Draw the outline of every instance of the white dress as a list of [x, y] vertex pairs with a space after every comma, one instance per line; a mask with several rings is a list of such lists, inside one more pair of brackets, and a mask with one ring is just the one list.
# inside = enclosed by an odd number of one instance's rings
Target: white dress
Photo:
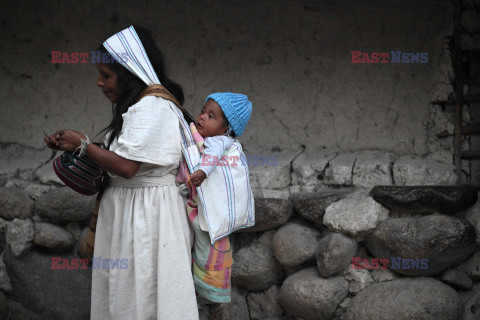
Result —
[[[187, 218], [184, 202], [175, 185], [175, 176], [181, 155], [179, 120], [169, 106], [170, 102], [159, 97], [148, 96], [130, 108], [123, 116], [124, 122], [120, 136], [110, 145], [110, 150], [125, 158], [142, 162], [138, 173], [131, 179], [125, 179], [111, 174], [111, 183], [103, 195], [99, 210], [93, 260], [101, 258], [102, 263], [92, 266], [91, 320], [143, 320], [164, 319], [195, 320], [199, 318], [191, 268], [191, 246], [193, 242], [193, 234]], [[115, 263], [105, 263], [105, 258], [123, 262], [120, 269]]]

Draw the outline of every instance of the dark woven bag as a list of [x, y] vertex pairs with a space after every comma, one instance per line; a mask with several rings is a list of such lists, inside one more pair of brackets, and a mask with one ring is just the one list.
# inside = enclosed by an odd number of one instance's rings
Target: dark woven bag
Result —
[[105, 178], [105, 172], [91, 161], [86, 155], [80, 156], [70, 152], [65, 152], [53, 161], [53, 167], [55, 172], [62, 182], [69, 187], [79, 193], [85, 195], [95, 195], [100, 189], [100, 187]]

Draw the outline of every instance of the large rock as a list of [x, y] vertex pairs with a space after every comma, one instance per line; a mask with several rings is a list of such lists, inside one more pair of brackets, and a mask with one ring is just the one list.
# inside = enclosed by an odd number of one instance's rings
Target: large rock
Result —
[[[210, 305], [206, 303], [199, 301], [199, 296], [197, 296], [197, 301], [199, 316], [199, 320], [209, 320], [210, 318]], [[200, 297], [202, 297], [201, 295]]]
[[338, 320], [343, 319], [347, 308], [350, 303], [352, 299], [353, 298], [347, 297], [340, 303], [335, 312], [335, 318], [334, 316], [333, 320]]
[[283, 267], [276, 261], [273, 250], [268, 246], [262, 243], [255, 241], [252, 245], [242, 248], [234, 254], [234, 263], [232, 269], [232, 273], [231, 282], [241, 287], [253, 291], [258, 291], [267, 289], [275, 284], [280, 284], [283, 279]]
[[1, 253], [4, 249], [6, 245], [6, 237], [7, 227], [9, 223], [8, 221], [2, 218], [0, 218], [0, 251]]
[[0, 190], [0, 217], [10, 220], [17, 218], [23, 219], [27, 219], [31, 217], [33, 213], [34, 205], [33, 201], [25, 191], [15, 188], [5, 188], [1, 187]]
[[378, 268], [380, 269], [374, 269], [370, 271], [370, 275], [371, 275], [375, 282], [384, 282], [393, 280], [399, 278], [400, 276], [394, 272], [389, 269], [384, 269]]
[[29, 183], [25, 188], [25, 190], [32, 200], [36, 201], [45, 193], [51, 190], [52, 190], [53, 186], [49, 185], [45, 185], [36, 183]]
[[480, 317], [480, 283], [476, 283], [471, 290], [463, 294], [462, 300], [464, 307], [463, 316], [462, 320], [478, 320]]
[[8, 299], [6, 295], [2, 292], [0, 290], [0, 319], [11, 319], [9, 313], [10, 313], [8, 309]]
[[452, 288], [432, 278], [404, 278], [381, 283], [373, 284], [357, 294], [348, 307], [344, 320], [369, 320], [373, 319], [392, 320], [460, 320], [462, 310], [459, 296]]
[[[65, 319], [80, 320], [89, 319], [90, 315], [91, 281], [91, 269], [64, 269], [58, 270], [52, 269], [52, 258], [54, 255], [33, 251], [18, 260], [7, 247], [4, 258], [8, 274], [11, 280], [12, 286], [11, 298], [17, 301], [21, 301], [24, 306], [45, 318], [58, 320]], [[70, 260], [76, 257], [74, 254], [71, 253], [62, 255], [62, 258]]]
[[34, 242], [35, 244], [46, 248], [63, 250], [70, 249], [74, 246], [75, 242], [75, 238], [73, 234], [66, 230], [58, 226], [48, 223], [36, 222], [34, 226], [35, 234]]
[[40, 197], [36, 204], [36, 211], [42, 216], [50, 219], [53, 221], [67, 220], [68, 221], [80, 221], [88, 219], [92, 213], [95, 200], [95, 196], [85, 196], [78, 193], [67, 187], [62, 187], [49, 191]]
[[399, 186], [411, 186], [422, 185], [426, 186], [433, 185], [454, 185], [456, 182], [457, 176], [454, 165], [442, 163], [431, 160], [409, 155], [407, 155], [398, 159], [393, 166], [393, 172], [395, 184]]
[[249, 169], [251, 188], [260, 189], [264, 188], [269, 189], [281, 189], [289, 186], [291, 182], [291, 165], [294, 160], [302, 151], [301, 149], [294, 151], [286, 151], [278, 153], [265, 155], [251, 155], [247, 154]]
[[256, 201], [260, 199], [282, 199], [286, 200], [289, 199], [291, 193], [289, 188], [285, 188], [276, 190], [272, 189], [252, 189], [253, 197], [254, 195], [255, 201]]
[[353, 294], [357, 294], [359, 292], [363, 290], [374, 282], [374, 280], [367, 269], [359, 269], [347, 268], [344, 275], [345, 279], [349, 281], [349, 292]]
[[455, 288], [467, 290], [471, 288], [473, 284], [473, 282], [463, 270], [457, 269], [450, 269], [452, 270], [447, 270], [442, 276], [441, 280], [446, 283]]
[[7, 243], [14, 255], [18, 258], [24, 255], [33, 247], [34, 233], [34, 228], [32, 220], [15, 219], [7, 225], [6, 239]]
[[327, 166], [330, 161], [335, 155], [325, 150], [320, 150], [318, 151], [313, 151], [305, 152], [301, 154], [293, 161], [292, 166], [292, 176], [295, 176], [299, 185], [307, 187], [313, 187], [317, 185], [324, 177]]
[[279, 300], [279, 295], [280, 287], [276, 286], [272, 286], [272, 287], [265, 291], [261, 292], [252, 292], [248, 294], [247, 298], [250, 314], [250, 318], [253, 320], [281, 320], [285, 319], [284, 314], [285, 312], [281, 306]]
[[357, 239], [337, 233], [329, 233], [320, 240], [318, 250], [316, 255], [317, 265], [320, 274], [324, 277], [328, 277], [344, 270], [351, 263], [351, 259], [355, 254], [357, 250]]
[[12, 178], [7, 181], [6, 182], [2, 188], [6, 188], [8, 190], [16, 189], [23, 190], [25, 189], [29, 182], [14, 178]]
[[51, 157], [53, 151], [47, 148], [39, 149], [28, 148], [18, 144], [12, 143], [0, 145], [0, 176], [4, 175], [7, 176], [12, 176], [26, 170], [34, 170], [48, 161]]
[[365, 234], [371, 232], [376, 226], [380, 222], [388, 217], [388, 210], [378, 203], [365, 192], [361, 190], [347, 196], [341, 200], [332, 204], [327, 208], [322, 222], [330, 229], [334, 231], [355, 236], [358, 234]]
[[458, 269], [464, 271], [472, 280], [476, 281], [480, 281], [480, 251], [476, 251], [475, 253], [462, 263], [459, 265]]
[[[458, 218], [442, 215], [430, 215], [420, 218], [402, 218], [388, 219], [380, 223], [372, 234], [368, 235], [364, 243], [369, 251], [377, 258], [390, 259], [390, 265], [395, 272], [409, 276], [430, 275], [435, 275], [465, 260], [473, 251], [475, 247], [475, 231], [472, 225], [466, 221]], [[425, 259], [428, 264], [427, 268], [421, 263], [416, 266], [402, 265], [405, 259]], [[400, 268], [392, 263], [393, 258], [402, 260]]]
[[324, 183], [334, 185], [352, 185], [352, 174], [353, 168], [357, 154], [355, 153], [342, 153], [337, 156], [331, 160], [325, 172], [325, 176]]
[[474, 205], [465, 211], [456, 214], [456, 216], [464, 218], [468, 221], [475, 227], [476, 233], [476, 243], [479, 248], [480, 246], [480, 201], [477, 201]]
[[353, 185], [368, 188], [370, 188], [376, 185], [393, 185], [393, 178], [391, 172], [393, 163], [395, 158], [394, 154], [377, 151], [364, 150], [358, 153], [356, 158], [355, 165], [353, 169]]
[[391, 210], [403, 212], [422, 213], [434, 213], [438, 212], [448, 214], [459, 212], [465, 210], [475, 204], [478, 199], [478, 194], [475, 187], [471, 186], [376, 186], [371, 190], [370, 194], [375, 200]]
[[5, 264], [3, 258], [5, 250], [0, 255], [0, 289], [5, 290], [3, 291], [10, 292], [12, 289], [10, 279], [7, 273]]
[[210, 316], [209, 320], [250, 320], [248, 305], [246, 299], [246, 294], [234, 286], [232, 288], [231, 303], [219, 303], [213, 305], [210, 311]]
[[275, 228], [284, 224], [292, 217], [293, 213], [293, 206], [291, 201], [287, 199], [255, 199], [255, 225], [252, 227], [240, 230], [243, 232], [255, 232], [269, 230]]
[[278, 229], [273, 239], [273, 249], [277, 260], [284, 266], [291, 268], [301, 265], [303, 263], [314, 259], [317, 251], [320, 238], [320, 231], [312, 227], [306, 225], [299, 221], [291, 221]]
[[19, 302], [18, 302], [11, 300], [9, 302], [8, 308], [9, 307], [10, 318], [5, 318], [11, 320], [45, 320], [45, 318], [26, 308]]
[[[4, 187], [7, 188], [15, 188], [23, 190], [24, 189], [28, 186], [29, 182], [20, 178], [14, 177], [12, 177], [6, 181]], [[29, 178], [26, 180], [30, 180], [34, 178]]]
[[316, 192], [301, 192], [292, 194], [290, 198], [293, 203], [295, 211], [304, 218], [319, 224], [323, 224], [323, 216], [327, 207], [333, 203], [343, 198], [354, 190], [349, 188], [337, 189], [329, 188]]
[[[430, 97], [430, 101], [433, 103], [445, 102], [449, 100], [449, 96], [454, 93], [454, 86], [450, 83], [437, 83], [437, 85], [432, 89], [432, 93]], [[446, 153], [441, 154], [437, 152], [435, 155], [430, 154], [425, 157], [429, 159], [435, 158], [439, 160], [443, 155], [446, 159]], [[441, 159], [441, 162], [445, 162], [444, 159]]]
[[326, 279], [319, 276], [318, 271], [314, 268], [309, 268], [300, 271], [288, 277], [283, 283], [280, 291], [279, 300], [284, 309], [289, 313], [306, 320], [321, 319], [330, 319], [334, 316], [336, 308], [348, 294], [348, 283], [342, 276], [337, 276]]
[[[251, 245], [258, 241], [260, 236], [264, 234], [262, 232], [254, 233], [240, 232], [236, 232], [231, 235], [231, 242], [233, 250], [233, 255], [235, 255], [239, 250], [243, 248]], [[270, 230], [274, 232], [276, 231], [274, 230]]]
[[273, 239], [276, 232], [275, 230], [268, 230], [270, 231], [263, 232], [259, 238], [258, 239], [259, 242], [273, 249]]
[[[453, 163], [454, 159], [453, 155], [453, 151], [442, 149], [441, 149], [425, 155], [424, 154], [424, 158], [427, 159], [442, 163], [450, 164]], [[448, 101], [448, 97], [450, 93], [453, 93], [453, 85], [449, 84], [443, 84], [439, 83], [441, 84], [437, 84], [436, 88], [445, 86], [448, 87], [448, 92], [443, 91], [442, 96], [445, 95], [445, 99], [443, 101]], [[442, 101], [440, 98], [440, 100], [431, 100], [434, 101]], [[448, 59], [450, 60], [450, 56]]]
[[48, 184], [52, 184], [65, 185], [59, 178], [56, 174], [53, 168], [52, 162], [47, 163], [36, 170], [36, 175], [39, 180], [43, 183]]
[[80, 238], [84, 225], [83, 223], [75, 221], [73, 221], [68, 223], [63, 227], [74, 236], [74, 241], [77, 242]]
[[8, 299], [4, 293], [0, 291], [0, 319], [10, 319], [9, 314], [9, 304]]

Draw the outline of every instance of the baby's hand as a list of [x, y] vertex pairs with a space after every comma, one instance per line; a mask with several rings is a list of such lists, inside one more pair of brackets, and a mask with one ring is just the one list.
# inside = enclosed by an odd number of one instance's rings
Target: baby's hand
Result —
[[206, 175], [204, 171], [202, 170], [198, 170], [191, 174], [189, 179], [191, 183], [192, 183], [194, 187], [199, 187], [206, 178]]

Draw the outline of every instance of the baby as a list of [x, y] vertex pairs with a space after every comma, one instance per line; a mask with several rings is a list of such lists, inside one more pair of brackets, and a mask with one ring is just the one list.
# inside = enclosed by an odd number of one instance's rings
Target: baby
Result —
[[[225, 151], [231, 148], [237, 137], [242, 135], [252, 112], [252, 104], [245, 95], [233, 93], [215, 93], [208, 96], [205, 104], [195, 121], [195, 125], [190, 124], [193, 137], [202, 155], [202, 159], [198, 168], [193, 174], [189, 175], [184, 161], [181, 162], [177, 179], [177, 183], [185, 182], [188, 189], [187, 213], [195, 233], [195, 243], [193, 251], [193, 274], [195, 287], [199, 300], [208, 303], [221, 303], [230, 302], [231, 288], [230, 279], [232, 263], [233, 263], [229, 235], [217, 240], [212, 246], [204, 214], [198, 210], [199, 201], [195, 187], [199, 187], [219, 165], [226, 165], [219, 162]], [[214, 161], [204, 161], [207, 159], [214, 159]]]
[[[223, 152], [232, 146], [235, 137], [243, 133], [244, 127], [250, 116], [251, 112], [251, 104], [245, 95], [228, 93], [214, 93], [207, 97], [207, 101], [196, 119], [196, 127], [199, 134], [205, 139], [201, 165], [190, 177], [191, 183], [196, 187], [200, 186], [201, 184], [215, 168], [216, 161], [212, 161], [212, 165], [208, 165], [206, 159], [221, 159]], [[229, 125], [231, 121], [234, 125]], [[233, 126], [237, 127], [234, 130]]]

